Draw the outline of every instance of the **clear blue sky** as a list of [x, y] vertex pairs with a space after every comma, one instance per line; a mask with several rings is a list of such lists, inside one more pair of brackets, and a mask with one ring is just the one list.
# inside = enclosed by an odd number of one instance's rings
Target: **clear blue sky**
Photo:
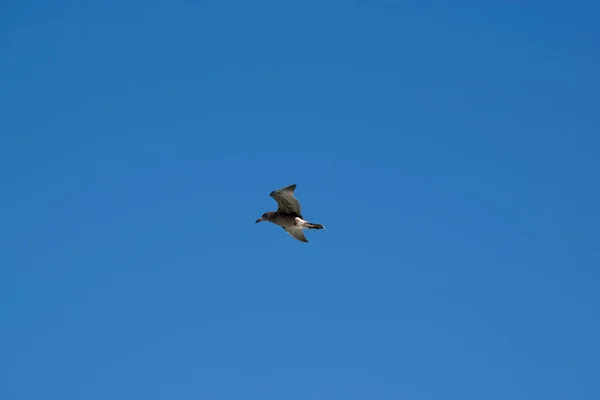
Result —
[[[298, 400], [337, 399], [575, 400], [600, 398], [600, 278], [599, 233], [600, 65], [598, 5], [593, 2], [456, 2], [433, 5], [419, 1], [313, 1], [288, 3], [277, 1], [157, 1], [52, 2], [11, 0], [2, 3], [0, 21], [0, 395], [3, 400], [222, 399]], [[264, 212], [277, 208], [269, 191], [294, 183], [307, 220], [325, 225], [328, 230], [307, 232], [310, 243], [297, 242], [275, 225], [253, 223]]]

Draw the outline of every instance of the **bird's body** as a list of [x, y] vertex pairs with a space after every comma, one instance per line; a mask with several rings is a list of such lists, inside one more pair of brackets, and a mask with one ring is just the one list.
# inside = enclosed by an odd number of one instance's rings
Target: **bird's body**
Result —
[[267, 221], [282, 227], [286, 232], [296, 239], [303, 242], [308, 242], [303, 232], [304, 229], [325, 229], [323, 225], [319, 224], [315, 224], [305, 221], [301, 213], [301, 208], [299, 203], [293, 193], [296, 187], [296, 183], [285, 188], [273, 191], [269, 194], [278, 202], [278, 210], [274, 212], [266, 212], [255, 222]]

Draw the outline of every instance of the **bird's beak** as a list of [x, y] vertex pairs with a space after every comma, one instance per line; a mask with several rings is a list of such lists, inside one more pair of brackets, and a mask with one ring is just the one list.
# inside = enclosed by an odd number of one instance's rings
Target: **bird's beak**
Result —
[[264, 220], [263, 219], [262, 217], [258, 219], [254, 222], [257, 223], [258, 223]]

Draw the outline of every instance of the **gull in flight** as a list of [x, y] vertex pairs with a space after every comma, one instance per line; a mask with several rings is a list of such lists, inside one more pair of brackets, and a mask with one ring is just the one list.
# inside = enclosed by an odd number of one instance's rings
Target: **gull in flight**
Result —
[[260, 218], [256, 220], [256, 223], [267, 221], [282, 227], [289, 235], [298, 240], [304, 242], [308, 242], [303, 232], [304, 229], [325, 229], [323, 225], [312, 223], [305, 221], [301, 213], [301, 207], [299, 202], [294, 196], [294, 191], [296, 188], [296, 183], [284, 188], [273, 191], [269, 194], [278, 202], [278, 207], [277, 211], [264, 213]]

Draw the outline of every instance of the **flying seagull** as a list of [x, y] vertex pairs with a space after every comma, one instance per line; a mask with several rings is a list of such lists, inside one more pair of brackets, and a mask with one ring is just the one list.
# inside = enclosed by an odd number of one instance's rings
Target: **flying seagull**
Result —
[[301, 213], [301, 207], [299, 202], [294, 196], [294, 191], [296, 188], [296, 183], [284, 188], [273, 191], [269, 194], [278, 202], [278, 208], [276, 212], [265, 212], [256, 222], [268, 221], [282, 227], [286, 232], [296, 239], [303, 242], [308, 242], [303, 232], [304, 229], [325, 229], [323, 225], [312, 223], [305, 221]]

